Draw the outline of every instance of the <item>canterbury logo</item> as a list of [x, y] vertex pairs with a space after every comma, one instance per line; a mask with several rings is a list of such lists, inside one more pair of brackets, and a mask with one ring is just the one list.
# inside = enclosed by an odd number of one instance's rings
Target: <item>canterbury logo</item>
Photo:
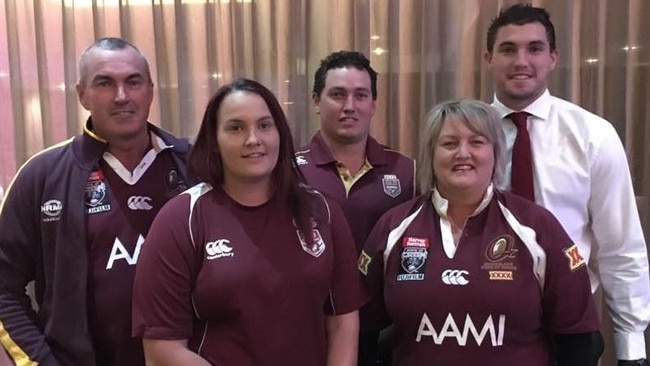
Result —
[[132, 210], [150, 210], [153, 208], [150, 203], [152, 199], [150, 197], [142, 196], [132, 196], [128, 199], [127, 203], [128, 207]]
[[470, 282], [463, 276], [469, 275], [468, 271], [464, 270], [444, 270], [441, 276], [442, 282], [448, 285], [465, 285]]
[[299, 165], [299, 166], [308, 164], [308, 163], [304, 156], [300, 155], [297, 155], [295, 159], [296, 164]]
[[214, 259], [224, 257], [231, 257], [235, 255], [232, 252], [233, 248], [226, 244], [230, 244], [230, 241], [226, 239], [220, 239], [215, 241], [206, 243], [205, 248], [207, 255], [207, 259], [211, 260]]

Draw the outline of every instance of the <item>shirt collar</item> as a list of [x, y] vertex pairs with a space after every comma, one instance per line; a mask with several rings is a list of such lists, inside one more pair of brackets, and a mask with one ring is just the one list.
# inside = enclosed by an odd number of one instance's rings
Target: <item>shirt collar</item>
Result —
[[[172, 145], [167, 145], [161, 137], [157, 135], [153, 129], [147, 127], [149, 131], [152, 147], [155, 153], [158, 153], [166, 149], [174, 147]], [[84, 132], [95, 140], [104, 144], [107, 144], [107, 141], [95, 133], [92, 124], [91, 118], [88, 118], [86, 122], [83, 127]]]
[[[312, 139], [309, 150], [312, 150], [314, 162], [318, 165], [323, 165], [333, 163], [337, 162], [336, 161], [324, 140], [319, 130]], [[366, 160], [372, 167], [386, 165], [387, 163], [387, 154], [384, 147], [372, 137], [368, 135], [367, 139], [366, 150]]]
[[[434, 187], [432, 196], [431, 200], [438, 214], [443, 218], [448, 219], [447, 213], [449, 205], [449, 201], [441, 196], [439, 192], [436, 187]], [[482, 200], [470, 217], [475, 216], [485, 209], [494, 195], [493, 183], [490, 183], [486, 190], [485, 194]]]
[[[542, 95], [541, 95], [534, 101], [523, 109], [520, 111], [526, 112], [535, 117], [546, 121], [549, 117], [551, 109], [551, 97], [550, 93], [547, 88]], [[515, 112], [521, 112], [513, 110], [506, 106], [500, 101], [499, 101], [495, 93], [494, 98], [494, 102], [492, 106], [495, 108], [501, 117], [501, 118], [505, 118], [509, 114]]]

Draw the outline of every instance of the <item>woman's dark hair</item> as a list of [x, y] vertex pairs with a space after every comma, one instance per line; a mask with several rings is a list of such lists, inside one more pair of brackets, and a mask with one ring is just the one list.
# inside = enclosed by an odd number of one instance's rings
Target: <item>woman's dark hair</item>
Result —
[[220, 187], [224, 182], [224, 170], [217, 139], [219, 111], [225, 98], [232, 93], [237, 92], [251, 93], [260, 96], [265, 102], [274, 121], [279, 134], [280, 144], [277, 163], [272, 172], [272, 180], [276, 188], [276, 194], [281, 202], [286, 202], [297, 225], [304, 238], [311, 238], [311, 227], [310, 218], [312, 214], [310, 193], [304, 187], [304, 177], [297, 167], [291, 133], [286, 117], [278, 101], [272, 92], [263, 85], [253, 80], [242, 78], [237, 78], [230, 83], [221, 87], [210, 100], [206, 108], [196, 140], [188, 161], [189, 170], [202, 181], [210, 184], [214, 187]]

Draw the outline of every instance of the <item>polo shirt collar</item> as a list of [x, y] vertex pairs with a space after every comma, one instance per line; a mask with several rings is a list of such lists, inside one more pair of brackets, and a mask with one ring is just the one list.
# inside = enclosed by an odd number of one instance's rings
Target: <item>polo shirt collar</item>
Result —
[[[312, 139], [310, 148], [313, 154], [313, 160], [318, 165], [325, 165], [337, 162], [323, 138], [320, 129]], [[373, 167], [385, 165], [387, 164], [387, 154], [384, 147], [369, 135], [367, 138], [366, 151], [366, 159]]]

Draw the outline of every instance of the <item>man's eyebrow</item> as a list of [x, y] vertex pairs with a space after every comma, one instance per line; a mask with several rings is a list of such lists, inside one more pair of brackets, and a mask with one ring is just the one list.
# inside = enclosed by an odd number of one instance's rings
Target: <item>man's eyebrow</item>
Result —
[[511, 41], [504, 41], [496, 45], [498, 47], [511, 46], [515, 46], [515, 43]]
[[108, 80], [112, 80], [113, 78], [107, 75], [101, 74], [96, 74], [91, 80], [91, 82], [104, 81]]

